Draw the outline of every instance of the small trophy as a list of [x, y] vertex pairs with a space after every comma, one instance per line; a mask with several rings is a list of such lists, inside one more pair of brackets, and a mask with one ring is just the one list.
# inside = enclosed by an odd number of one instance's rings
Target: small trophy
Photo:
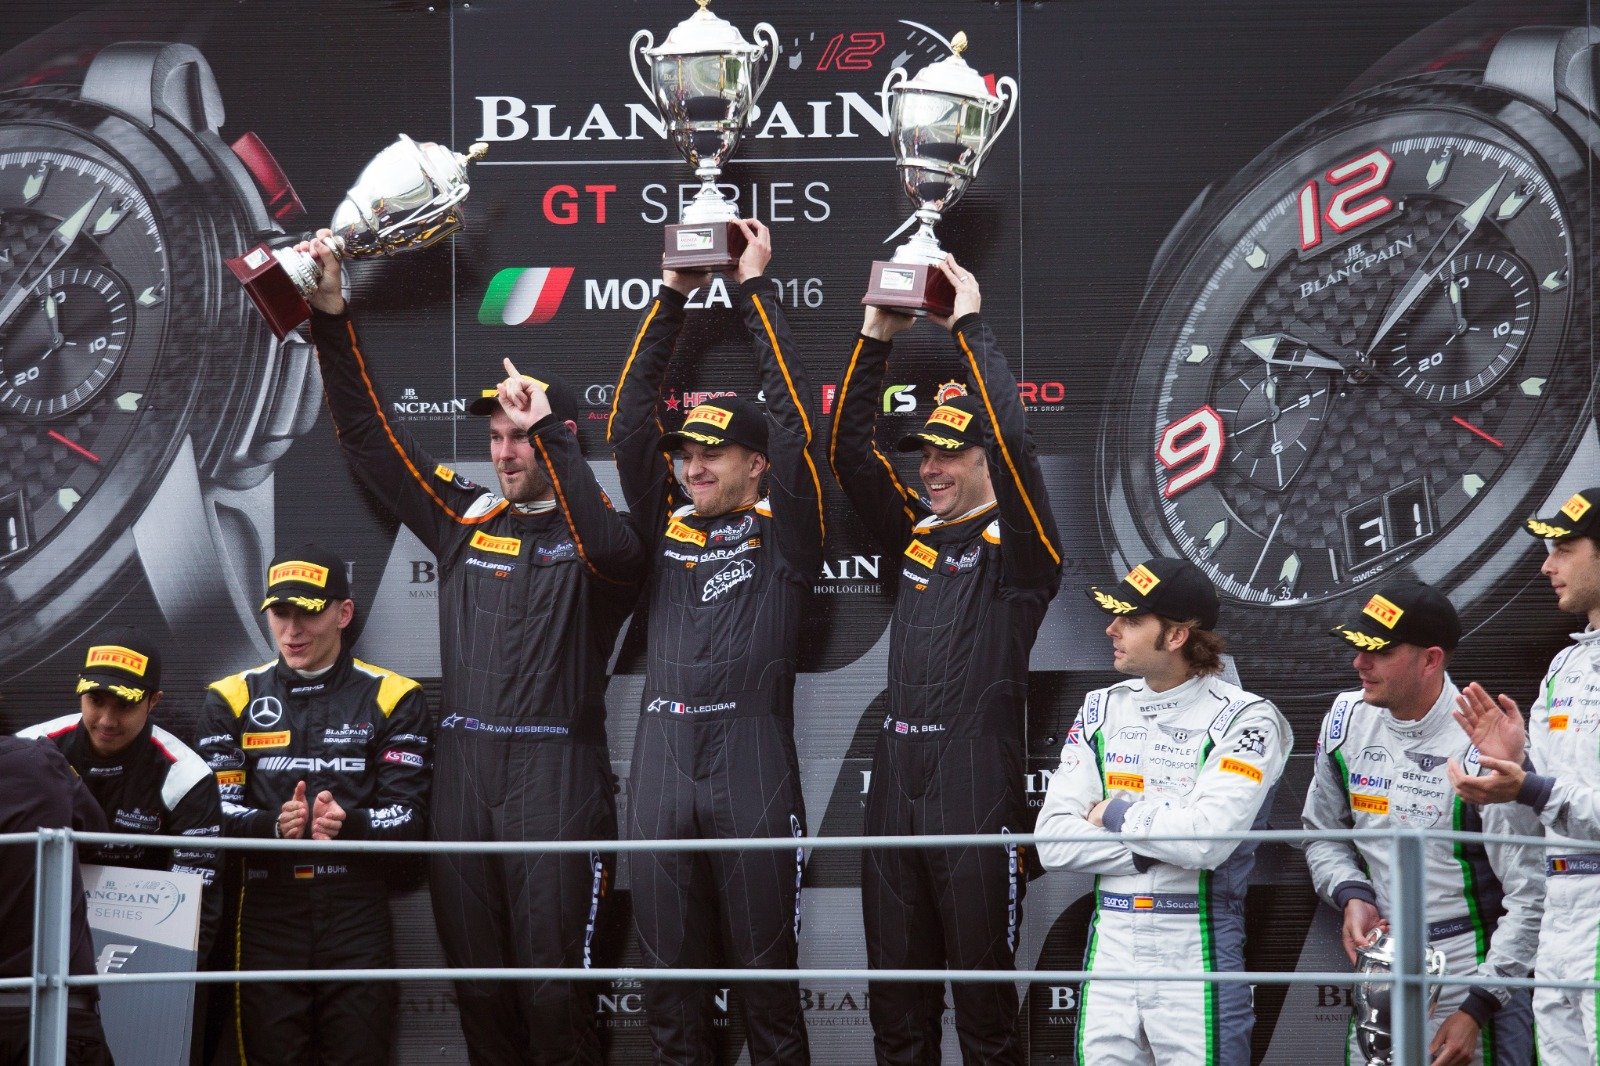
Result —
[[889, 71], [881, 94], [894, 94], [889, 106], [890, 133], [903, 189], [917, 206], [913, 217], [921, 222], [914, 235], [896, 249], [891, 260], [874, 262], [864, 304], [918, 315], [931, 314], [946, 317], [953, 312], [954, 288], [937, 266], [945, 257], [932, 227], [961, 196], [1014, 114], [1019, 89], [1011, 77], [998, 78], [994, 94], [984, 79], [963, 60], [968, 38], [959, 31], [951, 42], [951, 55], [909, 78], [903, 65]]
[[[1389, 1066], [1392, 1060], [1391, 1007], [1394, 986], [1386, 983], [1378, 984], [1359, 981], [1360, 974], [1392, 973], [1398, 941], [1382, 930], [1375, 930], [1366, 946], [1358, 947], [1357, 980], [1354, 987], [1354, 1008], [1358, 1048], [1367, 1066]], [[1443, 952], [1429, 945], [1424, 946], [1424, 970], [1430, 976], [1444, 976], [1446, 969], [1446, 959]], [[1434, 984], [1429, 992], [1428, 1015], [1436, 1008], [1442, 986]]]
[[[694, 199], [682, 209], [680, 224], [666, 226], [663, 267], [675, 270], [727, 270], [735, 265], [746, 244], [743, 231], [735, 223], [739, 210], [717, 189], [716, 178], [733, 153], [753, 105], [771, 77], [779, 47], [777, 32], [770, 23], [758, 23], [753, 34], [758, 43], [747, 42], [738, 28], [707, 10], [708, 0], [697, 0], [700, 9], [673, 28], [658, 48], [649, 29], [636, 32], [629, 45], [629, 57], [634, 76], [665, 121], [670, 138], [703, 183]], [[762, 73], [758, 83], [753, 70], [756, 58], [762, 59]], [[648, 63], [649, 78], [638, 64], [641, 54]]]
[[[339, 257], [362, 258], [427, 247], [459, 230], [464, 223], [460, 206], [469, 193], [465, 167], [487, 153], [487, 145], [476, 142], [464, 156], [432, 142], [418, 143], [402, 134], [369, 162], [332, 217], [330, 245]], [[280, 340], [310, 316], [306, 299], [314, 293], [322, 272], [316, 257], [285, 247], [274, 248], [264, 243], [225, 261]]]

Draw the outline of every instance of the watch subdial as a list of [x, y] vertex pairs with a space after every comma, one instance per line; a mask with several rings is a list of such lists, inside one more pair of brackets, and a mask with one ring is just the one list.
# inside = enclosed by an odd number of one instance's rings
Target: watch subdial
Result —
[[0, 340], [0, 369], [5, 376], [0, 388], [0, 412], [30, 420], [51, 420], [74, 411], [93, 399], [118, 368], [126, 348], [131, 320], [130, 302], [125, 286], [112, 274], [96, 267], [72, 266], [51, 271], [19, 311]]
[[1215, 408], [1229, 428], [1226, 451], [1232, 470], [1241, 477], [1270, 492], [1286, 490], [1313, 454], [1324, 423], [1333, 379], [1325, 370], [1261, 368], [1238, 375], [1220, 385], [1215, 396]]
[[1536, 296], [1526, 268], [1514, 257], [1498, 252], [1482, 251], [1458, 254], [1442, 269], [1411, 313], [1396, 326], [1375, 357], [1404, 388], [1432, 403], [1451, 405], [1471, 400], [1493, 386], [1510, 370], [1523, 350], [1535, 312]]

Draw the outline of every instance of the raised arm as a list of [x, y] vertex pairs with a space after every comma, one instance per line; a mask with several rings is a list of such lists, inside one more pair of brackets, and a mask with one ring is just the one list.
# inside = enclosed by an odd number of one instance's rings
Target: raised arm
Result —
[[404, 430], [388, 421], [380, 390], [340, 290], [340, 264], [320, 239], [297, 246], [315, 253], [324, 268], [318, 291], [311, 299], [311, 328], [327, 402], [341, 447], [357, 475], [436, 556], [446, 544], [497, 511], [483, 508], [489, 494], [460, 478], [448, 467], [435, 462]]
[[829, 441], [828, 457], [831, 471], [864, 524], [884, 549], [896, 556], [910, 543], [913, 527], [927, 512], [917, 495], [900, 481], [887, 457], [877, 448], [874, 433], [879, 394], [894, 335], [915, 323], [911, 317], [868, 307], [839, 389]]
[[973, 391], [984, 407], [994, 431], [988, 449], [988, 464], [1003, 529], [1001, 546], [1008, 586], [1054, 590], [1059, 586], [1062, 555], [1061, 540], [1051, 511], [1040, 466], [1014, 376], [992, 331], [980, 316], [981, 299], [976, 278], [948, 256], [940, 266], [956, 288], [956, 300], [950, 329]]
[[807, 377], [772, 282], [764, 273], [771, 254], [770, 231], [757, 220], [742, 220], [748, 240], [737, 271], [740, 288], [740, 311], [758, 361], [769, 424], [767, 491], [773, 512], [778, 546], [783, 559], [809, 582], [821, 567], [824, 524], [820, 480], [811, 449], [813, 436]]
[[633, 336], [614, 395], [607, 431], [631, 518], [647, 555], [652, 554], [665, 528], [666, 516], [673, 504], [676, 487], [671, 459], [657, 445], [665, 429], [660, 420], [658, 405], [666, 371], [685, 317], [684, 308], [697, 277], [667, 270], [661, 290], [643, 316]]
[[1098, 732], [1109, 693], [1101, 689], [1088, 694], [1063, 747], [1060, 763], [1048, 786], [1046, 797], [1035, 826], [1035, 834], [1065, 839], [1037, 844], [1039, 858], [1046, 868], [1101, 874], [1132, 874], [1139, 871], [1129, 846], [1086, 818], [1090, 810], [1106, 797], [1101, 766], [1103, 740]]

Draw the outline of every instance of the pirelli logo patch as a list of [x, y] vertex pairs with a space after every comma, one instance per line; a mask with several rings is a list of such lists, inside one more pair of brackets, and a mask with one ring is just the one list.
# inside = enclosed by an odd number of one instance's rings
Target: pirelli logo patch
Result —
[[240, 786], [244, 785], [246, 778], [245, 772], [238, 770], [229, 770], [227, 771], [218, 771], [215, 775], [219, 786]]
[[722, 408], [710, 405], [703, 404], [693, 408], [685, 420], [685, 425], [696, 422], [700, 422], [714, 426], [719, 429], [725, 429], [731, 420], [732, 412]]
[[329, 573], [327, 568], [309, 562], [297, 561], [288, 561], [272, 567], [269, 571], [267, 585], [270, 587], [283, 582], [296, 582], [311, 585], [320, 588], [325, 588]]
[[1109, 789], [1123, 791], [1144, 792], [1144, 779], [1142, 775], [1119, 772], [1113, 772], [1106, 775], [1106, 784]]
[[487, 552], [515, 557], [520, 554], [521, 540], [515, 537], [498, 537], [489, 535], [481, 531], [475, 531], [470, 541], [471, 547]]
[[1159, 584], [1161, 579], [1141, 563], [1133, 568], [1126, 576], [1124, 580], [1142, 595], [1147, 596], [1154, 587]]
[[454, 480], [455, 476], [453, 469], [443, 464], [438, 464], [434, 470], [434, 476], [440, 480], [446, 482], [450, 482]]
[[1573, 521], [1579, 521], [1591, 508], [1591, 503], [1582, 493], [1574, 493], [1560, 509], [1561, 513]]
[[1560, 715], [1551, 715], [1548, 722], [1548, 728], [1550, 732], [1565, 731], [1568, 729], [1569, 719], [1568, 715], [1562, 714]]
[[147, 657], [128, 648], [112, 645], [92, 646], [87, 653], [85, 663], [86, 670], [101, 666], [113, 666], [140, 677], [144, 676], [149, 663]]
[[971, 422], [973, 415], [950, 406], [938, 406], [927, 419], [927, 424], [941, 424], [950, 426], [958, 432], [963, 432]]
[[919, 540], [913, 539], [907, 547], [904, 554], [913, 561], [927, 568], [932, 569], [938, 561], [938, 551], [930, 547]]
[[246, 732], [242, 735], [242, 748], [247, 751], [254, 750], [286, 747], [290, 744], [291, 731], [281, 731], [261, 733]]
[[1234, 758], [1224, 757], [1220, 764], [1220, 770], [1245, 777], [1258, 784], [1262, 783], [1264, 779], [1264, 774], [1262, 770], [1251, 764]]
[[670, 539], [703, 547], [707, 544], [707, 534], [690, 526], [675, 517], [670, 522], [665, 535]]
[[1386, 628], [1392, 630], [1404, 614], [1404, 610], [1380, 595], [1373, 595], [1363, 609], [1363, 614], [1373, 619]]
[[1378, 815], [1387, 815], [1389, 811], [1389, 800], [1385, 797], [1356, 793], [1352, 793], [1350, 797], [1350, 805], [1352, 810], [1357, 812]]

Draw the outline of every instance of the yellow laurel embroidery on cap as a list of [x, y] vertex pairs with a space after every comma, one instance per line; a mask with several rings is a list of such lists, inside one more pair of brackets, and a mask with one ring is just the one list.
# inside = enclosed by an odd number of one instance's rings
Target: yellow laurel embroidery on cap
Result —
[[1124, 580], [1143, 595], [1148, 596], [1151, 590], [1162, 580], [1143, 564], [1139, 564], [1128, 573]]
[[1593, 505], [1580, 493], [1574, 493], [1561, 508], [1561, 513], [1574, 521], [1578, 521]]
[[1572, 530], [1552, 525], [1536, 519], [1527, 519], [1526, 524], [1527, 529], [1536, 536], [1548, 539], [1563, 537], [1570, 534]]
[[114, 666], [138, 676], [144, 676], [148, 663], [147, 657], [131, 649], [115, 645], [92, 646], [88, 651], [84, 668], [89, 669], [99, 666]]
[[1373, 595], [1363, 609], [1363, 614], [1374, 619], [1386, 628], [1392, 630], [1404, 614], [1404, 610], [1381, 595]]
[[957, 449], [966, 447], [966, 442], [925, 431], [915, 434], [918, 438], [941, 447], [949, 449]]
[[295, 596], [284, 597], [286, 601], [312, 613], [320, 612], [326, 608], [328, 600], [324, 599]]
[[322, 588], [326, 586], [329, 573], [327, 568], [313, 563], [300, 561], [289, 561], [273, 566], [269, 571], [267, 583], [269, 587], [286, 581], [293, 581]]
[[685, 424], [696, 422], [706, 423], [715, 426], [720, 429], [726, 429], [732, 417], [732, 411], [710, 405], [703, 404], [692, 409], [685, 420]]
[[1090, 589], [1091, 593], [1100, 607], [1117, 614], [1125, 614], [1133, 612], [1137, 609], [1134, 604], [1114, 598], [1098, 589]]
[[939, 406], [929, 417], [927, 421], [929, 424], [938, 423], [949, 425], [959, 432], [965, 431], [973, 418], [973, 414], [948, 406]]
[[1340, 632], [1348, 641], [1362, 650], [1375, 651], [1382, 649], [1392, 642], [1387, 639], [1373, 636], [1350, 629], [1341, 629]]
[[137, 703], [143, 700], [146, 694], [145, 690], [131, 687], [96, 681], [85, 678], [80, 678], [76, 687], [76, 693], [81, 693], [89, 691], [108, 691], [125, 701], [131, 703]]

